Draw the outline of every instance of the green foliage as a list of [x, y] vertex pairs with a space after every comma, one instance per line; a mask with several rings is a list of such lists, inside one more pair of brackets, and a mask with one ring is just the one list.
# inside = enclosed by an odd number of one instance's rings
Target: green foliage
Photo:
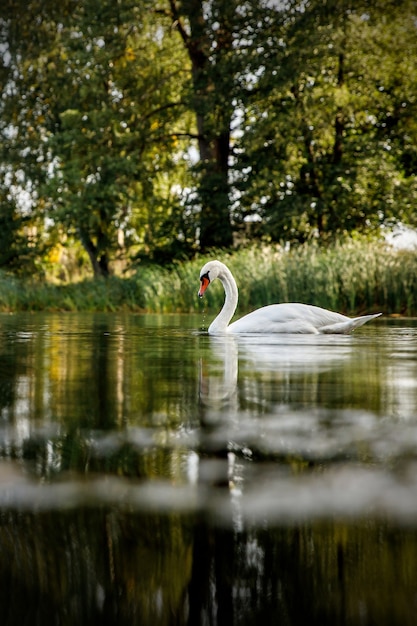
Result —
[[[234, 274], [239, 288], [239, 300], [238, 315], [262, 306], [278, 302], [299, 301], [350, 314], [381, 312], [388, 314], [417, 315], [417, 256], [415, 251], [397, 250], [380, 241], [359, 239], [351, 239], [322, 249], [315, 243], [299, 245], [286, 250], [278, 246], [255, 246], [230, 254], [218, 250], [216, 256], [228, 265]], [[224, 292], [219, 282], [212, 284], [201, 303], [197, 297], [200, 269], [209, 258], [214, 258], [214, 253], [210, 257], [204, 256], [185, 262], [177, 262], [171, 266], [141, 265], [131, 278], [110, 277], [106, 280], [85, 280], [78, 283], [59, 285], [31, 280], [17, 280], [0, 273], [0, 311], [31, 310], [64, 311], [130, 311], [164, 313], [205, 311], [214, 316], [223, 304]]]
[[[65, 238], [76, 238], [84, 247], [96, 277], [146, 261], [168, 263], [214, 248], [230, 248], [245, 228], [245, 218], [259, 218], [253, 235], [264, 241], [304, 242], [317, 238], [331, 242], [348, 233], [377, 231], [382, 223], [401, 221], [416, 225], [417, 104], [415, 76], [417, 69], [416, 6], [413, 0], [382, 4], [370, 0], [331, 2], [290, 0], [282, 5], [264, 0], [214, 0], [208, 3], [198, 0], [144, 0], [139, 3], [85, 0], [81, 2], [41, 0], [28, 2], [6, 0], [0, 34], [4, 51], [0, 77], [3, 95], [0, 104], [0, 165], [5, 246], [13, 252], [14, 263], [2, 262], [17, 270], [27, 263], [28, 250], [39, 265], [48, 247]], [[37, 234], [36, 246], [29, 237], [35, 225]], [[23, 207], [22, 192], [30, 198]]]
[[[135, 8], [128, 2], [115, 3], [89, 0], [78, 5], [70, 13], [63, 4], [62, 11], [34, 1], [23, 16], [19, 6], [11, 11], [11, 25], [29, 32], [36, 27], [42, 34], [42, 40], [30, 36], [30, 43], [12, 40], [16, 47], [11, 63], [14, 85], [4, 107], [9, 116], [4, 128], [5, 135], [11, 114], [17, 130], [13, 143], [16, 164], [25, 173], [27, 180], [37, 180], [38, 197], [33, 199], [37, 212], [42, 209], [54, 225], [78, 237], [86, 249], [96, 275], [108, 275], [110, 262], [120, 253], [124, 254], [123, 245], [139, 247], [144, 244], [137, 226], [152, 206], [165, 208], [159, 220], [152, 220], [153, 250], [159, 246], [158, 230], [170, 222], [176, 238], [181, 230], [177, 220], [173, 219], [174, 213], [181, 214], [182, 208], [173, 196], [170, 175], [178, 149], [172, 124], [181, 122], [184, 110], [180, 101], [184, 61], [179, 47], [155, 20], [147, 1]], [[27, 152], [24, 146], [34, 145], [34, 152]], [[178, 176], [182, 168], [175, 163]], [[26, 104], [21, 106], [22, 97]]]
[[415, 2], [403, 2], [401, 11], [388, 3], [383, 9], [376, 3], [331, 3], [332, 11], [328, 3], [310, 2], [302, 12], [295, 9], [289, 22], [284, 44], [276, 50], [273, 63], [267, 65], [259, 83], [261, 98], [257, 95], [247, 113], [245, 132], [240, 143], [242, 173], [238, 187], [241, 193], [240, 215], [256, 212], [264, 218], [262, 232], [273, 239], [304, 240], [316, 234], [329, 238], [341, 233], [377, 229], [382, 222], [392, 219], [411, 220], [410, 191], [415, 196], [415, 170], [407, 165], [415, 164], [412, 146], [416, 143], [416, 93], [412, 77], [416, 70], [417, 44], [413, 15], [416, 11]]
[[40, 265], [39, 260], [41, 244], [37, 235], [37, 231], [35, 226], [31, 224], [29, 219], [21, 215], [11, 199], [4, 198], [0, 205], [0, 267], [16, 274], [25, 275], [30, 275], [37, 269], [37, 265]]

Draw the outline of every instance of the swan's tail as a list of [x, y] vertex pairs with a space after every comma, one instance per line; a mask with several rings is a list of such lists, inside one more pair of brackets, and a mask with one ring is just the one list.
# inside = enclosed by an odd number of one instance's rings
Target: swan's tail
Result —
[[319, 333], [330, 334], [348, 334], [369, 321], [382, 315], [382, 313], [377, 313], [358, 317], [350, 319], [323, 327], [319, 329]]

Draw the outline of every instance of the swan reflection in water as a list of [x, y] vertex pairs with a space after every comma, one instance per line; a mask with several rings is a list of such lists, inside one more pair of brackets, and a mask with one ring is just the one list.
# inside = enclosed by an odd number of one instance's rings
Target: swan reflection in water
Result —
[[208, 336], [209, 348], [208, 356], [200, 360], [199, 396], [201, 404], [215, 411], [230, 409], [239, 410], [239, 397], [244, 401], [244, 391], [247, 381], [258, 374], [267, 373], [278, 383], [285, 385], [289, 374], [298, 375], [307, 374], [311, 376], [340, 367], [352, 353], [352, 340], [350, 336], [313, 335], [254, 335], [238, 335]]
[[343, 367], [350, 362], [352, 351], [352, 338], [348, 336], [291, 336], [249, 335], [216, 337], [207, 335], [207, 349], [200, 361], [199, 391], [200, 409], [200, 446], [197, 472], [200, 482], [228, 486], [232, 496], [232, 502], [238, 512], [240, 495], [249, 472], [254, 471], [247, 463], [255, 455], [274, 454], [286, 456], [288, 441], [295, 442], [294, 432], [302, 448], [310, 440], [311, 430], [321, 418], [313, 413], [321, 406], [320, 388], [323, 376], [331, 376], [332, 380], [343, 377]]
[[210, 344], [210, 358], [200, 359], [199, 392], [200, 402], [215, 411], [219, 411], [227, 407], [237, 407], [238, 358], [238, 344], [236, 338], [232, 336], [219, 338], [213, 337], [209, 338]]

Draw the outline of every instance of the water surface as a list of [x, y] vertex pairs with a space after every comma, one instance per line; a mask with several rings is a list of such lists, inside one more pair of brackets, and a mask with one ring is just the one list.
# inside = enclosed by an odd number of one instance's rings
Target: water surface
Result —
[[378, 319], [348, 336], [255, 336], [212, 338], [201, 330], [201, 316], [22, 314], [0, 316], [0, 616], [2, 624], [88, 623], [129, 624], [321, 624], [414, 624], [417, 595], [417, 325], [415, 320]]

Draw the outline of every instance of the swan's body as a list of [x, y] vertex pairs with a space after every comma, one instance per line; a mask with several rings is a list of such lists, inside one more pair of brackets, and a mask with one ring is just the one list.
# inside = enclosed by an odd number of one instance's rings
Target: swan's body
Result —
[[341, 314], [315, 306], [298, 303], [287, 303], [275, 304], [262, 307], [246, 315], [229, 325], [229, 323], [235, 312], [238, 300], [238, 289], [234, 278], [227, 266], [218, 261], [209, 261], [202, 269], [200, 273], [201, 286], [198, 294], [201, 298], [209, 284], [217, 278], [222, 282], [225, 292], [225, 302], [219, 314], [210, 325], [208, 330], [209, 334], [236, 333], [296, 333], [317, 334], [321, 333], [336, 334], [348, 334], [358, 327], [380, 315], [381, 313], [351, 318]]

